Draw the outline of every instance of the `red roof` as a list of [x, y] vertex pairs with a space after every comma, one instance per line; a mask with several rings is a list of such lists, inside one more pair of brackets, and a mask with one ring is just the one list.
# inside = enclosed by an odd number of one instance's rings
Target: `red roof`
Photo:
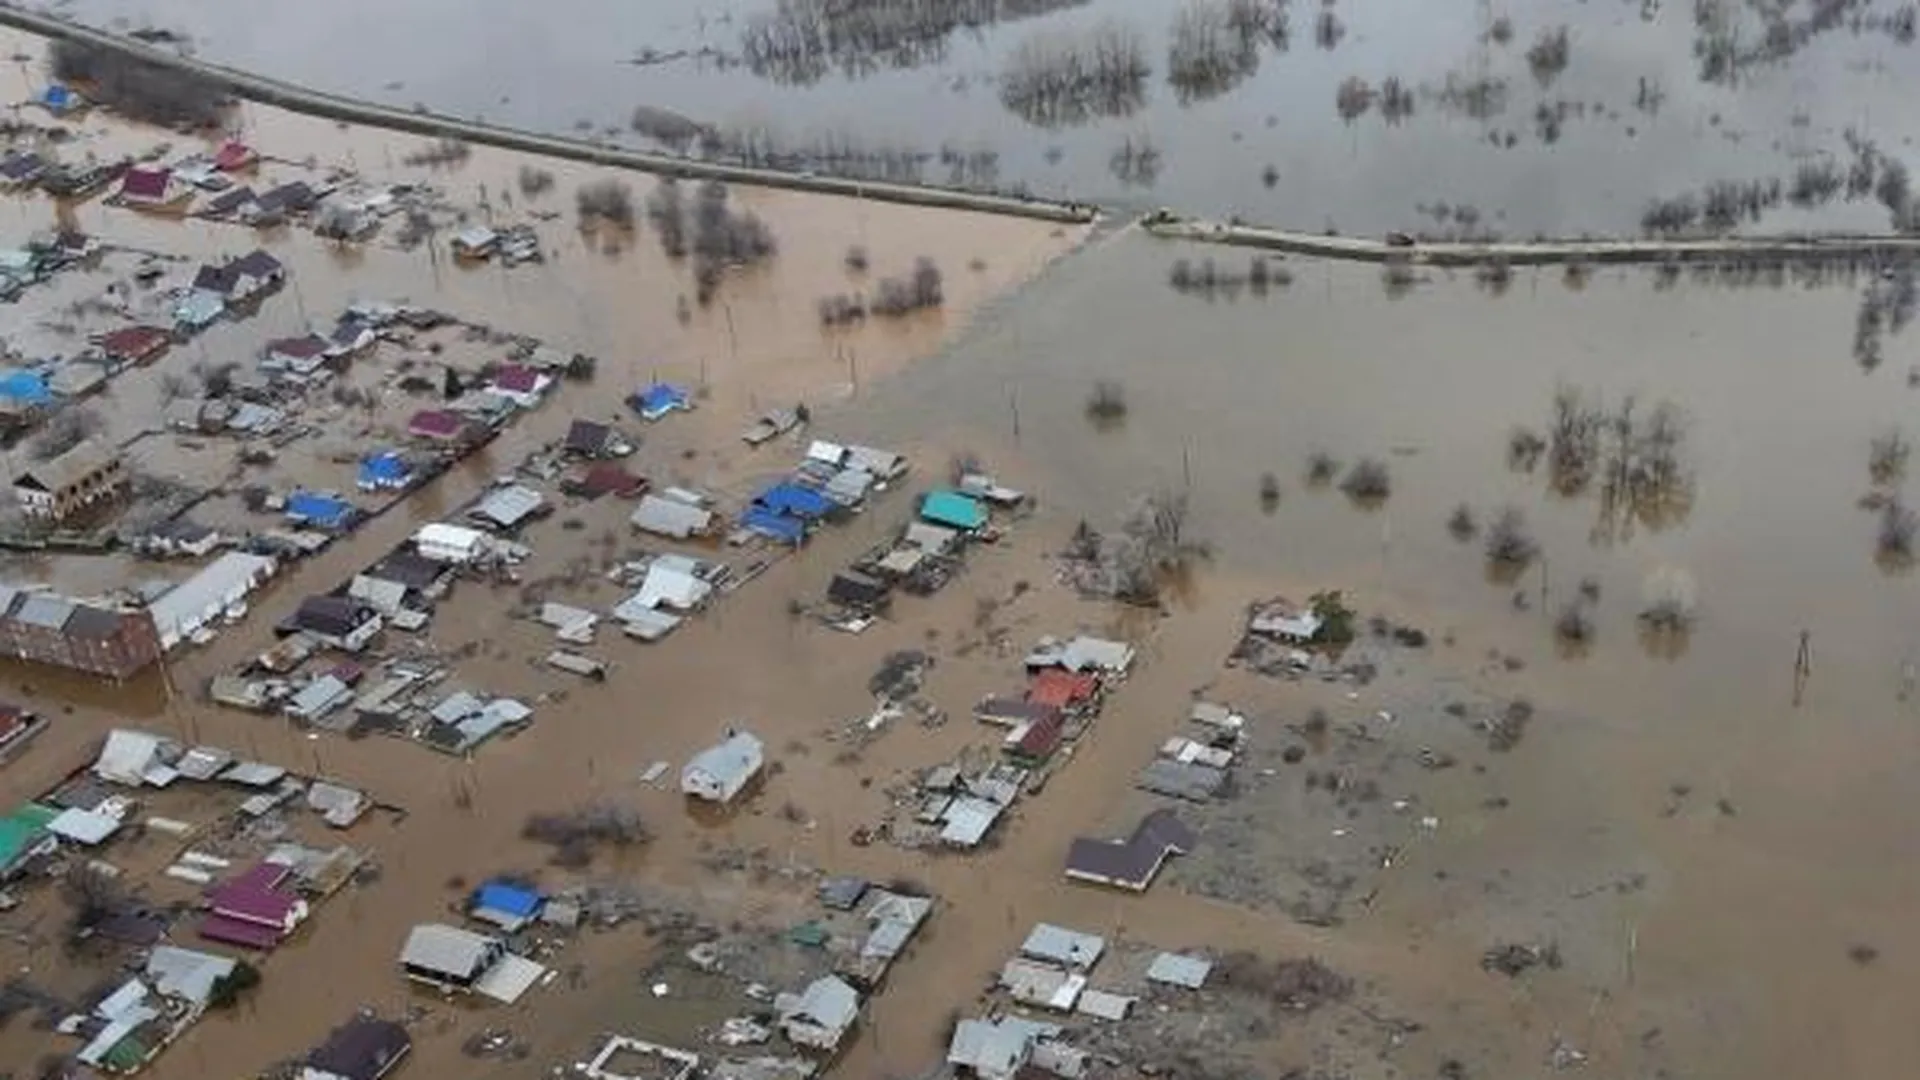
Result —
[[1035, 673], [1031, 678], [1027, 695], [1029, 701], [1063, 709], [1090, 698], [1098, 688], [1098, 678], [1091, 674], [1069, 672], [1063, 669], [1049, 668]]
[[128, 197], [157, 199], [163, 198], [168, 194], [171, 178], [171, 171], [164, 167], [135, 166], [127, 170], [123, 177], [121, 194]]
[[1059, 747], [1064, 735], [1064, 722], [1059, 713], [1054, 713], [1029, 725], [1023, 735], [1011, 748], [1012, 752], [1021, 757], [1035, 761], [1045, 760]]
[[410, 433], [417, 436], [438, 439], [450, 439], [458, 437], [466, 428], [466, 420], [458, 414], [442, 410], [426, 410], [415, 414], [408, 425]]
[[259, 156], [254, 149], [238, 141], [228, 141], [222, 145], [214, 155], [214, 163], [217, 168], [226, 171], [235, 171], [247, 168], [256, 162]]
[[216, 916], [278, 928], [283, 928], [301, 900], [296, 896], [278, 889], [291, 873], [287, 866], [263, 861], [229, 881], [210, 890], [207, 895], [210, 906]]
[[108, 356], [123, 360], [136, 361], [148, 358], [165, 348], [171, 338], [168, 332], [159, 328], [147, 326], [129, 326], [112, 331], [99, 338], [98, 345]]
[[508, 364], [499, 369], [493, 380], [493, 386], [498, 389], [515, 393], [534, 393], [539, 389], [541, 376], [539, 372], [522, 365]]

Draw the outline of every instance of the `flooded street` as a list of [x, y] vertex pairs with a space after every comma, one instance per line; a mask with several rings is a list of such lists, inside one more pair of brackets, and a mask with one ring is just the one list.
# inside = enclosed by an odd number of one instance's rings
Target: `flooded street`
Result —
[[[1173, 50], [1187, 8], [1225, 18], [1234, 0], [1172, 6], [1128, 0], [912, 6], [879, 0], [829, 6], [812, 0], [683, 0], [640, 7], [590, 0], [539, 10], [506, 3], [381, 5], [358, 0], [265, 22], [235, 1], [70, 0], [51, 9], [98, 26], [167, 28], [189, 36], [198, 55], [330, 90], [556, 133], [578, 132], [646, 146], [630, 122], [636, 106], [660, 111], [652, 132], [703, 125], [718, 136], [715, 153], [787, 156], [803, 169], [856, 172], [1247, 220], [1309, 230], [1491, 231], [1512, 238], [1637, 230], [1649, 200], [1699, 192], [1709, 184], [1791, 176], [1798, 164], [1848, 156], [1846, 132], [1855, 132], [1897, 159], [1911, 150], [1911, 7], [1886, 0], [1807, 0], [1759, 9], [1720, 0], [1698, 3], [1546, 0], [1505, 6], [1454, 0], [1417, 7], [1363, 0], [1250, 5], [1283, 13], [1283, 28], [1208, 65], [1204, 82], [1179, 78]], [[1004, 100], [1020, 54], [1055, 55], [1112, 28], [1136, 45], [1145, 73], [1105, 99], [1030, 123]], [[1777, 203], [1767, 214], [1770, 227], [1883, 228], [1886, 214], [1868, 198], [1813, 214]], [[1566, 56], [1536, 66], [1529, 52], [1560, 28], [1568, 31]], [[1336, 103], [1348, 80], [1367, 91], [1351, 120]], [[1404, 106], [1373, 106], [1390, 80], [1411, 94]]]
[[[1352, 1001], [1249, 1010], [1241, 992], [1209, 988], [1197, 1030], [1156, 1009], [1113, 1040], [1139, 1059], [1184, 1040], [1210, 1065], [1173, 1076], [1510, 1077], [1575, 1069], [1607, 1077], [1892, 1076], [1920, 1049], [1901, 991], [1920, 973], [1920, 846], [1904, 812], [1920, 750], [1911, 682], [1920, 647], [1910, 559], [1875, 558], [1882, 505], [1904, 508], [1905, 475], [1870, 476], [1873, 440], [1920, 429], [1910, 416], [1920, 352], [1895, 316], [1870, 370], [1850, 350], [1877, 275], [1728, 287], [1710, 272], [1520, 270], [1502, 290], [1466, 271], [1384, 281], [1381, 267], [1284, 259], [1285, 284], [1185, 293], [1168, 287], [1175, 260], [1245, 266], [1245, 253], [1158, 240], [1121, 223], [1092, 230], [735, 187], [779, 242], [772, 258], [728, 270], [705, 306], [685, 262], [664, 255], [655, 227], [582, 232], [572, 192], [602, 174], [559, 165], [544, 197], [524, 193], [521, 158], [476, 149], [452, 170], [405, 166], [423, 140], [340, 128], [245, 105], [242, 132], [278, 175], [310, 157], [379, 179], [431, 182], [466, 221], [532, 225], [548, 265], [456, 267], [441, 232], [423, 246], [328, 243], [297, 227], [261, 235], [290, 278], [259, 310], [117, 376], [92, 404], [138, 468], [207, 484], [213, 451], [164, 430], [138, 439], [175, 376], [330, 322], [349, 302], [407, 300], [600, 359], [489, 446], [282, 577], [210, 643], [121, 689], [22, 666], [0, 672], [5, 691], [56, 721], [0, 778], [0, 798], [31, 799], [83, 764], [106, 729], [132, 723], [363, 787], [385, 807], [344, 836], [379, 864], [261, 963], [265, 979], [239, 1011], [197, 1024], [144, 1073], [165, 1080], [248, 1073], [297, 1055], [359, 1007], [407, 1017], [416, 1043], [410, 1075], [530, 1080], [576, 1063], [607, 1030], [712, 1050], [713, 1026], [742, 1007], [685, 966], [686, 925], [593, 932], [554, 956], [560, 977], [511, 1006], [470, 1006], [409, 987], [393, 961], [409, 926], [453, 913], [475, 883], [498, 873], [629, 888], [717, 940], [761, 936], [785, 963], [818, 874], [909, 880], [938, 898], [936, 913], [868, 1004], [834, 1077], [920, 1076], [1035, 922], [1046, 919], [1145, 947], [1320, 961], [1352, 981]], [[607, 681], [581, 682], [539, 664], [555, 637], [526, 614], [546, 596], [604, 611], [625, 593], [603, 571], [639, 544], [622, 499], [573, 500], [520, 536], [533, 552], [513, 582], [462, 581], [407, 647], [457, 657], [460, 682], [539, 702], [530, 728], [459, 757], [387, 737], [348, 738], [205, 702], [199, 689], [271, 645], [271, 627], [592, 416], [644, 431], [632, 467], [737, 504], [793, 460], [800, 436], [748, 450], [738, 432], [766, 409], [808, 406], [811, 436], [901, 449], [915, 462], [906, 480], [653, 646], [606, 635]], [[981, 852], [939, 854], [870, 841], [921, 772], [1000, 738], [968, 717], [973, 703], [1021, 681], [1023, 650], [1043, 634], [1123, 637], [1141, 654], [1093, 730]], [[404, 77], [404, 95], [523, 92], [549, 115], [488, 116], [558, 128], [591, 101], [648, 96], [687, 66], [624, 67], [616, 34], [535, 37], [534, 14], [471, 15], [490, 40], [543, 40], [578, 79], [547, 96], [540, 63], [460, 72], [457, 36], [392, 72], [441, 19], [425, 9], [352, 53], [365, 73], [320, 75], [338, 8], [300, 37], [212, 4], [181, 17], [204, 53], [347, 89]], [[1405, 148], [1372, 117], [1354, 130], [1313, 120], [1233, 168], [1168, 168], [1154, 193], [1306, 225], [1351, 206], [1379, 227], [1419, 199]], [[890, 538], [961, 455], [1039, 500], [936, 598], [912, 597], [857, 637], [806, 617], [837, 569]], [[1203, 696], [1243, 711], [1254, 750], [1229, 798], [1181, 809], [1200, 839], [1142, 896], [1061, 880], [1074, 838], [1123, 836], [1154, 805], [1131, 781]], [[1640, 516], [1515, 455], [1516, 431], [1549, 432], [1557, 393], [1573, 388], [1609, 418], [1672, 406], [1685, 497]], [[1186, 533], [1208, 547], [1153, 612], [1080, 597], [1063, 582], [1058, 557], [1081, 522], [1109, 530], [1137, 497], [1164, 490], [1187, 497]], [[1358, 611], [1366, 678], [1279, 677], [1229, 660], [1252, 602], [1339, 589]], [[1651, 173], [1638, 153], [1690, 131], [1676, 119], [1624, 152], [1570, 130], [1551, 155], [1592, 154], [1619, 170], [1517, 171], [1508, 228], [1579, 230], [1638, 213], [1645, 188], [1582, 192]], [[0, 200], [0, 225], [18, 239], [59, 221], [128, 248], [199, 259], [247, 252], [253, 230], [29, 196]], [[401, 441], [411, 394], [375, 377], [404, 354], [384, 343], [350, 369], [375, 404], [310, 403], [314, 450], [272, 480], [349, 488], [352, 451]], [[775, 768], [731, 814], [694, 814], [678, 791], [640, 780], [652, 762], [682, 763], [734, 724], [755, 730]], [[1097, 4], [956, 36], [937, 64], [806, 91], [883, 112], [995, 61], [1006, 34], [1129, 8]], [[52, 885], [0, 921], [0, 964], [77, 994], [112, 971], [64, 949]], [[945, 280], [939, 310], [823, 330], [818, 301], [870, 281], [848, 267], [855, 246], [880, 278], [933, 259]], [[653, 837], [569, 868], [524, 834], [528, 818], [599, 801], [637, 808]], [[1416, 44], [1415, 26], [1354, 12], [1348, 44], [1316, 51], [1307, 30], [1218, 107], [1274, 98], [1310, 64], [1332, 76], [1358, 41]], [[868, 678], [900, 650], [926, 650], [941, 723], [897, 719], [865, 743], [846, 736], [875, 709]], [[112, 254], [8, 308], [37, 349], [74, 305], [131, 271]], [[193, 904], [199, 891], [159, 874], [179, 842], [152, 831], [104, 850], [164, 903]], [[130, 572], [122, 558], [17, 558], [8, 576], [90, 591]], [[1267, 153], [1317, 160], [1324, 136], [1368, 169], [1255, 192]], [[1158, 100], [1131, 122], [1237, 155], [1221, 134], [1271, 106], [1201, 124]], [[697, 409], [639, 428], [623, 399], [656, 378], [700, 388]], [[1538, 547], [1514, 566], [1489, 565], [1487, 535], [1510, 507]], [[72, 1049], [22, 1016], [0, 1028], [0, 1061]], [[729, 38], [722, 12], [658, 14], [680, 48]], [[105, 158], [159, 138], [90, 117], [79, 146]], [[1552, 963], [1508, 978], [1485, 955], [1511, 942], [1552, 943]], [[1669, 582], [1686, 581], [1688, 627], [1659, 633], [1642, 616]], [[953, 98], [989, 142], [1013, 122], [978, 88]], [[1367, 458], [1385, 466], [1391, 493], [1361, 502], [1340, 487]], [[205, 822], [218, 807], [158, 790], [142, 812]], [[499, 344], [480, 335], [432, 354], [452, 371]], [[1419, 185], [1469, 183], [1428, 145]], [[499, 1028], [526, 1051], [488, 1057], [462, 1048]], [[1586, 17], [1639, 32], [1639, 9], [1609, 3]], [[745, 567], [763, 556], [713, 544], [686, 547]], [[1090, 149], [1125, 129], [1115, 121], [1070, 137]], [[589, 47], [623, 83], [593, 90]], [[1077, 148], [1058, 167], [1100, 190]], [[1691, 64], [1677, 37], [1660, 63]]]

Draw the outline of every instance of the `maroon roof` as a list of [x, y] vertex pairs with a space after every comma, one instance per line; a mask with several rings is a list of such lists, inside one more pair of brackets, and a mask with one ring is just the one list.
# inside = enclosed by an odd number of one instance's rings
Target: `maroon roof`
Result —
[[415, 414], [409, 424], [409, 432], [418, 436], [442, 439], [451, 439], [461, 434], [466, 428], [466, 420], [458, 414], [442, 410], [426, 410]]
[[301, 337], [283, 338], [268, 342], [267, 353], [302, 359], [307, 359], [324, 354], [330, 346], [325, 339], [313, 334]]
[[246, 168], [258, 160], [258, 154], [252, 148], [238, 141], [228, 141], [219, 147], [214, 157], [214, 166], [224, 171], [232, 171]]
[[633, 474], [620, 465], [612, 463], [602, 463], [590, 467], [582, 477], [579, 484], [580, 491], [590, 497], [597, 497], [604, 494], [614, 494], [624, 497], [636, 497], [648, 487], [646, 479]]
[[502, 367], [493, 378], [493, 386], [501, 390], [518, 393], [531, 393], [538, 389], [541, 373], [522, 365], [509, 364]]
[[281, 942], [282, 934], [278, 929], [227, 917], [215, 912], [204, 917], [198, 927], [199, 936], [207, 940], [261, 950], [271, 949]]
[[170, 339], [168, 332], [159, 328], [147, 326], [130, 326], [111, 331], [98, 339], [98, 346], [111, 357], [128, 360], [144, 359], [165, 347]]
[[262, 862], [229, 881], [209, 890], [207, 898], [215, 915], [235, 920], [271, 926], [276, 929], [283, 927], [299, 902], [299, 898], [278, 888], [290, 876], [290, 869], [282, 864]]
[[123, 177], [121, 193], [125, 196], [144, 198], [162, 198], [167, 195], [171, 178], [170, 170], [163, 167], [157, 168], [136, 166], [127, 170]]
[[1057, 709], [1052, 714], [1029, 724], [1024, 734], [1010, 749], [1014, 753], [1029, 760], [1039, 761], [1048, 758], [1059, 746], [1064, 736], [1064, 722]]
[[237, 887], [259, 890], [273, 889], [284, 883], [291, 873], [290, 868], [284, 864], [262, 861], [211, 891], [209, 895], [213, 896], [223, 889]]

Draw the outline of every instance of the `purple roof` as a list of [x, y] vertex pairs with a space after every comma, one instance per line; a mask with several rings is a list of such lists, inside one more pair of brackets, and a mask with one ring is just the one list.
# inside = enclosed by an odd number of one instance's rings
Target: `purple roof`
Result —
[[122, 195], [150, 198], [161, 198], [167, 194], [171, 176], [170, 170], [163, 168], [151, 168], [133, 167], [126, 172], [123, 179]]
[[412, 434], [434, 437], [448, 438], [456, 436], [464, 429], [465, 420], [457, 414], [440, 410], [430, 410], [416, 413], [410, 422], [409, 429]]
[[283, 864], [263, 861], [210, 891], [210, 896], [217, 896], [221, 890], [231, 888], [242, 888], [258, 890], [270, 890], [275, 888], [286, 880], [290, 875], [290, 868]]
[[495, 376], [493, 381], [494, 387], [511, 392], [522, 393], [532, 393], [539, 388], [540, 373], [530, 368], [519, 365], [506, 365], [501, 368]]
[[198, 930], [200, 936], [207, 940], [261, 950], [271, 949], [282, 941], [282, 933], [276, 929], [231, 918], [215, 913], [207, 916], [201, 921]]
[[209, 890], [207, 898], [216, 916], [271, 926], [276, 929], [283, 927], [299, 903], [299, 897], [277, 890], [290, 874], [289, 867], [263, 861], [229, 881]]

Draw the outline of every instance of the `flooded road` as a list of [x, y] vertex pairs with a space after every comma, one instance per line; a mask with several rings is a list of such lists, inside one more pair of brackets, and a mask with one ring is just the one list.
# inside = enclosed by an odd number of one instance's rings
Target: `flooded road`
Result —
[[[1455, 0], [1418, 6], [1359, 0], [1324, 5], [1215, 0], [1172, 6], [1132, 0], [914, 5], [878, 0], [831, 6], [811, 0], [683, 0], [640, 7], [587, 0], [537, 10], [495, 1], [453, 6], [430, 0], [296, 10], [268, 23], [236, 1], [71, 0], [52, 9], [97, 26], [179, 30], [202, 56], [338, 92], [558, 133], [579, 132], [644, 146], [630, 123], [636, 105], [662, 111], [653, 132], [704, 126], [718, 134], [714, 152], [787, 159], [797, 168], [866, 173], [1256, 221], [1301, 229], [1491, 231], [1509, 238], [1637, 230], [1650, 199], [1698, 193], [1710, 183], [1790, 177], [1799, 164], [1847, 158], [1849, 130], [1899, 159], [1917, 131], [1903, 102], [1913, 89], [1910, 13], [1891, 0], [1802, 1], [1759, 9], [1720, 0], [1699, 3], [1543, 0], [1506, 6]], [[1029, 122], [1005, 102], [1023, 56], [1059, 55], [1112, 29], [1134, 45], [1146, 73], [1108, 101]], [[1202, 87], [1177, 77], [1182, 18], [1225, 19], [1240, 7], [1285, 26], [1221, 57]], [[1766, 216], [1769, 227], [1884, 228], [1887, 214], [1868, 197], [1812, 213], [1776, 203]], [[1348, 79], [1360, 93], [1350, 120], [1336, 104]], [[1566, 28], [1565, 55], [1529, 54]], [[1388, 81], [1410, 95], [1385, 117]]]

